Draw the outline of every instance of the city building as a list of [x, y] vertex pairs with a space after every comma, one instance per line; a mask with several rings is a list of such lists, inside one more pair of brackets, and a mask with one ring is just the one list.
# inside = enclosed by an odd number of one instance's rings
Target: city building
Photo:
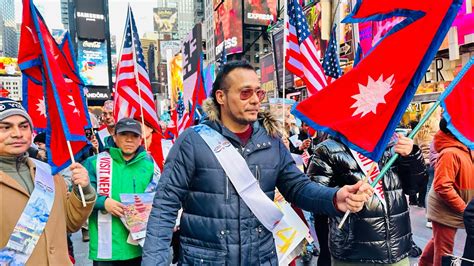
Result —
[[17, 57], [18, 53], [18, 41], [17, 30], [15, 20], [15, 9], [14, 0], [0, 0], [0, 56]]
[[3, 88], [9, 91], [9, 93], [8, 97], [16, 101], [21, 101], [22, 99], [22, 77], [20, 76], [0, 76], [0, 82], [3, 86]]
[[61, 13], [61, 21], [64, 26], [65, 29], [69, 29], [69, 0], [62, 0], [60, 1]]
[[206, 65], [213, 64], [216, 62], [215, 53], [215, 44], [213, 20], [214, 19], [213, 0], [204, 0], [204, 17], [202, 31], [203, 29], [203, 39], [205, 43], [206, 50], [205, 55], [205, 61]]

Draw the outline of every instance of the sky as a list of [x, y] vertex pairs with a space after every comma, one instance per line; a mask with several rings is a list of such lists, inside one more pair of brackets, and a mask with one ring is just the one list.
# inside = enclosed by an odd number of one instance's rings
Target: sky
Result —
[[[115, 35], [117, 38], [117, 47], [121, 47], [121, 45], [127, 12], [127, 6], [130, 1], [140, 37], [146, 32], [153, 32], [153, 8], [157, 6], [157, 0], [132, 0], [128, 1], [124, 0], [109, 0], [109, 9], [110, 27], [111, 35]], [[47, 24], [49, 29], [58, 28], [63, 28], [61, 21], [60, 8], [60, 0], [33, 0], [35, 4], [41, 13]], [[22, 11], [22, 7], [21, 0], [15, 0], [15, 14], [16, 22], [21, 23]]]

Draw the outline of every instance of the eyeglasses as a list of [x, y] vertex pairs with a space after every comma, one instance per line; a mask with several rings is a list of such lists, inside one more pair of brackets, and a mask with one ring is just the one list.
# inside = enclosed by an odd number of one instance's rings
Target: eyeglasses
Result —
[[253, 96], [255, 92], [260, 102], [261, 101], [265, 98], [266, 93], [267, 92], [263, 89], [254, 90], [249, 88], [250, 89], [244, 89], [240, 91], [240, 99], [242, 100], [246, 100]]

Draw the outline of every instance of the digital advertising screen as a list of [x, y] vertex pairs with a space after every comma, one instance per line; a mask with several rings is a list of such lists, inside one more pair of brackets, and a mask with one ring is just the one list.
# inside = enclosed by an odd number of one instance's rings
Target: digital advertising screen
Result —
[[242, 30], [243, 26], [242, 19], [242, 4], [241, 0], [227, 0], [220, 5], [214, 13], [214, 24], [216, 52], [216, 58], [219, 58], [225, 47], [226, 55], [243, 52], [243, 35]]
[[158, 32], [159, 33], [166, 33], [177, 32], [178, 28], [178, 10], [175, 8], [159, 7], [161, 8], [154, 8], [153, 10], [154, 26], [154, 31]]
[[108, 86], [108, 70], [107, 51], [107, 47], [106, 42], [92, 41], [78, 41], [78, 58], [77, 62], [80, 76], [86, 86]]
[[277, 15], [277, 0], [244, 0], [244, 23], [251, 25], [260, 25], [264, 26], [269, 25], [271, 21], [276, 21]]
[[106, 20], [104, 5], [104, 1], [100, 0], [75, 0], [76, 12], [76, 26], [78, 38], [82, 39], [103, 40], [105, 39], [105, 24]]

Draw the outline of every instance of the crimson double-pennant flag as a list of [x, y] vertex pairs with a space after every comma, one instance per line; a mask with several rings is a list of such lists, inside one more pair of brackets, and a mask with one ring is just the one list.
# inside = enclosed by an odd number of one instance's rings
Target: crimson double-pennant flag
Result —
[[441, 106], [444, 108], [443, 117], [447, 120], [448, 128], [456, 137], [460, 141], [470, 149], [474, 149], [474, 66], [473, 68], [474, 60], [473, 56], [451, 83], [441, 96]]
[[461, 5], [462, 0], [442, 0], [432, 1], [410, 0], [365, 0], [357, 2], [353, 12], [342, 22], [347, 23], [381, 20], [395, 16], [404, 17], [404, 20], [394, 27], [352, 70], [317, 93], [294, 107], [292, 112], [311, 127], [324, 131], [338, 138], [351, 148], [358, 151], [375, 161], [379, 160], [401, 118], [454, 19]]
[[51, 35], [43, 19], [31, 0], [23, 0], [23, 14], [21, 30], [19, 56], [19, 65], [24, 75], [41, 87], [34, 87], [35, 93], [29, 87], [27, 97], [31, 94], [40, 93], [36, 90], [42, 89], [45, 97], [45, 111], [47, 115], [47, 136], [46, 141], [48, 157], [48, 162], [51, 166], [54, 175], [72, 163], [67, 143], [70, 142], [73, 156], [77, 159], [86, 150], [88, 143], [85, 135], [84, 128], [90, 126], [88, 115], [82, 95], [82, 91], [77, 89], [82, 82], [76, 72], [74, 65], [70, 65], [72, 59], [68, 59], [60, 49]]

